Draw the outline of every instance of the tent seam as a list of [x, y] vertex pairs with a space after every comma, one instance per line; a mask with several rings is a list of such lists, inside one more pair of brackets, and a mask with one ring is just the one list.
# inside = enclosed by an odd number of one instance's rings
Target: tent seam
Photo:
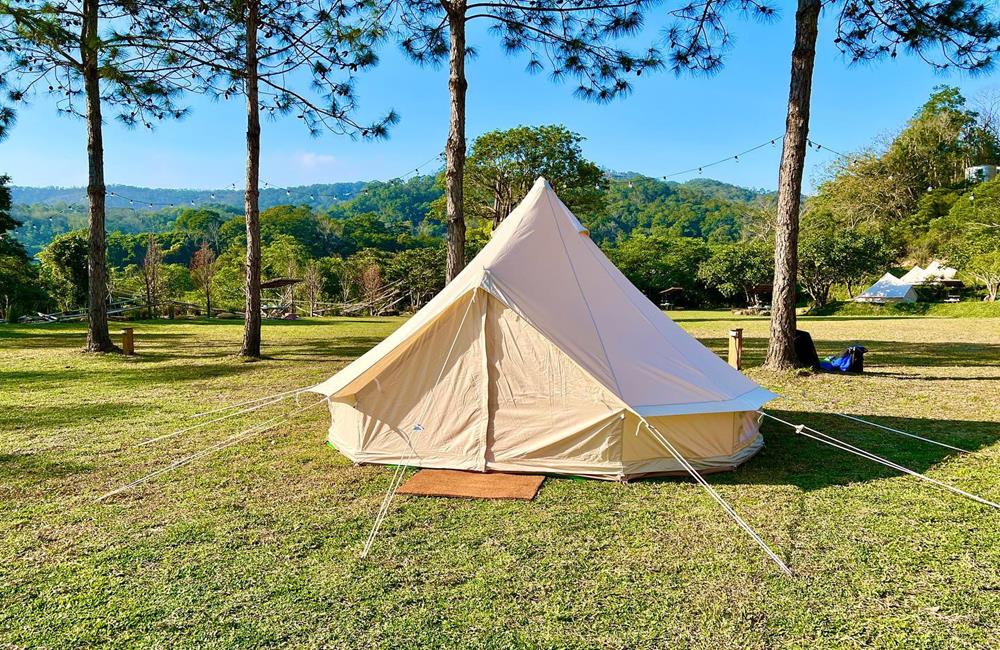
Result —
[[[625, 401], [619, 380], [609, 356], [606, 347], [595, 319], [590, 305], [584, 292], [581, 285], [572, 260], [570, 257], [564, 238], [558, 223], [555, 223], [556, 231], [559, 236], [561, 242], [565, 257], [569, 265], [579, 292], [587, 309], [591, 322], [601, 347], [607, 366], [611, 372], [616, 388], [617, 395], [623, 402]], [[555, 214], [555, 208], [552, 203], [552, 198], [550, 194], [546, 192], [546, 198], [550, 206], [550, 210]]]

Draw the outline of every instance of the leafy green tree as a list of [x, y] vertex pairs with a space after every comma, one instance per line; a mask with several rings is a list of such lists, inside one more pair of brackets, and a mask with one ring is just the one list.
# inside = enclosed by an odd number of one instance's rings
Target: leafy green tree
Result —
[[425, 247], [403, 250], [393, 255], [386, 263], [386, 278], [389, 283], [399, 283], [400, 289], [406, 296], [406, 307], [412, 310], [417, 310], [444, 287], [444, 278], [445, 254], [444, 247]]
[[13, 231], [22, 224], [11, 216], [11, 196], [9, 186], [9, 177], [0, 175], [0, 320], [16, 320], [17, 315], [30, 306], [36, 305], [44, 300], [44, 294], [39, 288], [36, 269], [29, 258], [23, 245], [13, 237]]
[[769, 242], [758, 240], [748, 240], [739, 242], [712, 246], [709, 257], [698, 266], [697, 277], [726, 297], [731, 298], [742, 293], [747, 305], [751, 303], [753, 289], [758, 286], [771, 283], [773, 276], [773, 250]]
[[620, 242], [606, 251], [610, 259], [635, 286], [654, 302], [658, 303], [664, 290], [675, 287], [684, 289], [686, 299], [692, 300], [699, 292], [696, 282], [698, 268], [709, 256], [708, 246], [701, 240], [692, 238], [672, 237], [657, 235], [636, 235]]
[[397, 116], [392, 112], [370, 124], [361, 124], [353, 117], [356, 107], [354, 73], [373, 67], [377, 61], [373, 46], [383, 35], [381, 23], [358, 15], [364, 3], [340, 3], [333, 7], [323, 0], [239, 0], [172, 0], [162, 3], [156, 21], [169, 26], [166, 38], [150, 38], [143, 44], [165, 63], [182, 62], [202, 81], [201, 88], [210, 95], [227, 99], [240, 96], [246, 103], [246, 136], [247, 150], [244, 207], [246, 230], [245, 330], [240, 355], [257, 359], [261, 353], [260, 289], [261, 273], [260, 191], [260, 112], [275, 116], [294, 113], [314, 135], [326, 131], [343, 134], [357, 134], [367, 138], [384, 137]]
[[988, 300], [995, 300], [997, 293], [997, 280], [994, 266], [1000, 246], [1000, 178], [973, 187], [956, 201], [947, 216], [934, 221], [931, 230], [936, 239], [937, 250], [960, 270], [985, 285]]
[[829, 300], [833, 284], [844, 284], [850, 296], [854, 296], [854, 287], [865, 278], [883, 273], [898, 255], [898, 250], [880, 232], [867, 230], [863, 227], [848, 229], [838, 226], [824, 214], [809, 213], [803, 221], [803, 229], [799, 244], [799, 281], [816, 307], [823, 307]]
[[201, 208], [189, 208], [181, 211], [178, 215], [174, 225], [175, 230], [183, 233], [195, 241], [210, 242], [217, 250], [220, 245], [220, 229], [228, 217], [216, 210]]
[[14, 78], [17, 85], [8, 94], [15, 102], [26, 101], [36, 88], [55, 98], [58, 113], [84, 118], [87, 130], [89, 244], [88, 263], [89, 282], [87, 351], [104, 352], [117, 350], [109, 335], [107, 319], [107, 273], [105, 233], [106, 191], [104, 175], [103, 108], [111, 108], [126, 125], [142, 124], [150, 129], [155, 121], [168, 117], [180, 117], [183, 112], [172, 103], [175, 95], [189, 80], [187, 73], [171, 62], [154, 62], [138, 53], [134, 45], [139, 37], [159, 37], [163, 35], [162, 24], [149, 18], [149, 10], [157, 5], [141, 1], [89, 0], [10, 0], [0, 2], [0, 61], [6, 61], [6, 67], [0, 67], [0, 79]]
[[995, 135], [978, 124], [977, 114], [966, 107], [966, 101], [957, 88], [937, 87], [926, 102], [882, 151], [874, 150], [836, 160], [830, 168], [828, 179], [820, 185], [818, 195], [809, 203], [821, 208], [840, 223], [851, 228], [866, 224], [897, 231], [915, 246], [931, 221], [947, 212], [957, 195], [957, 189], [964, 184], [964, 170], [968, 165], [999, 160], [1000, 146]]
[[548, 125], [536, 127], [521, 126], [510, 129], [491, 131], [480, 136], [473, 142], [466, 166], [465, 181], [466, 215], [491, 220], [495, 227], [507, 216], [526, 194], [538, 177], [543, 176], [574, 213], [596, 213], [600, 211], [607, 182], [601, 169], [584, 157], [581, 146], [584, 138], [560, 125]]
[[986, 299], [991, 302], [996, 302], [1000, 288], [1000, 246], [990, 250], [986, 250], [970, 255], [964, 266], [965, 272], [975, 279], [983, 284], [987, 291]]
[[[832, 0], [798, 0], [795, 16], [795, 30], [782, 156], [779, 169], [775, 240], [775, 266], [771, 334], [766, 361], [771, 368], [788, 368], [795, 365], [796, 293], [799, 224], [802, 183], [808, 140], [812, 84], [821, 9], [827, 12], [835, 32], [834, 44], [854, 63], [895, 57], [900, 50], [916, 55], [937, 69], [958, 68], [977, 72], [991, 68], [1000, 28], [993, 14], [994, 7], [975, 0], [930, 0], [923, 2]], [[777, 13], [773, 4], [741, 0], [700, 0], [667, 9], [676, 22], [665, 34], [673, 70], [712, 73], [719, 69], [734, 40], [726, 19], [735, 13], [769, 20]]]
[[577, 81], [576, 95], [597, 101], [609, 101], [630, 91], [629, 75], [660, 65], [654, 51], [636, 56], [614, 46], [617, 38], [635, 34], [641, 29], [647, 0], [625, 0], [614, 2], [602, 0], [550, 0], [483, 2], [464, 0], [376, 0], [374, 8], [377, 15], [391, 17], [403, 48], [415, 62], [426, 65], [448, 59], [450, 107], [449, 132], [445, 148], [445, 220], [447, 227], [446, 281], [453, 279], [465, 265], [465, 222], [466, 98], [468, 83], [465, 67], [466, 58], [476, 50], [467, 42], [467, 26], [472, 21], [485, 22], [510, 54], [527, 54], [529, 72], [542, 71], [548, 63], [555, 79], [571, 78]]
[[66, 311], [74, 309], [87, 303], [89, 278], [88, 273], [88, 235], [86, 230], [77, 230], [57, 236], [39, 254], [43, 278], [61, 310]]
[[317, 215], [308, 206], [298, 206], [284, 205], [270, 208], [262, 212], [260, 216], [261, 237], [264, 244], [271, 242], [279, 235], [286, 235], [293, 238], [303, 246], [311, 256], [320, 257], [330, 253], [336, 246], [333, 224]]
[[262, 250], [263, 266], [264, 273], [271, 277], [297, 277], [309, 258], [308, 250], [292, 236], [284, 234], [276, 234]]

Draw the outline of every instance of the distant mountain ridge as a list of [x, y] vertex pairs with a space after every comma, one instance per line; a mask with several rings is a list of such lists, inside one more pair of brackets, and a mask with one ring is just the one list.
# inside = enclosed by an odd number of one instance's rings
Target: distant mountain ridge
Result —
[[[188, 207], [213, 204], [242, 209], [244, 198], [242, 189], [233, 188], [210, 190], [153, 188], [124, 185], [108, 185], [107, 207], [112, 208], [133, 208], [146, 210], [175, 207]], [[318, 208], [325, 208], [355, 198], [368, 183], [361, 181], [328, 184], [317, 184], [285, 188], [261, 187], [260, 209], [287, 204], [303, 204]], [[86, 203], [86, 187], [45, 187], [11, 186], [12, 198], [15, 205], [41, 204], [46, 205], [74, 205]]]
[[[606, 207], [597, 214], [579, 214], [591, 228], [591, 237], [600, 242], [616, 240], [637, 230], [716, 240], [738, 239], [745, 207], [773, 194], [765, 191], [746, 188], [711, 179], [699, 178], [684, 182], [665, 181], [636, 174], [609, 174], [612, 180], [606, 194]], [[261, 187], [260, 206], [262, 210], [289, 205], [307, 207], [336, 221], [364, 214], [372, 215], [392, 232], [422, 233], [433, 236], [443, 236], [444, 228], [433, 207], [444, 193], [433, 175], [417, 175], [404, 180], [317, 184], [287, 188]], [[169, 189], [113, 185], [107, 186], [107, 232], [171, 232], [179, 216], [188, 209], [208, 209], [238, 220], [243, 213], [243, 191], [234, 188], [215, 190]], [[36, 187], [12, 186], [13, 216], [24, 224], [13, 232], [33, 256], [60, 234], [87, 226], [87, 201], [83, 187]]]
[[[221, 205], [242, 209], [244, 197], [242, 189], [234, 188], [209, 190], [157, 188], [125, 185], [108, 185], [107, 207], [144, 209], [177, 208], [210, 205]], [[261, 188], [260, 201], [261, 209], [287, 204], [302, 205], [322, 209], [357, 198], [368, 184], [387, 184], [393, 181], [355, 181], [279, 188], [266, 186]], [[11, 186], [13, 204], [18, 205], [84, 205], [86, 201], [86, 187], [41, 186]], [[748, 188], [708, 178], [698, 178], [683, 182], [665, 181], [667, 185], [693, 189], [718, 199], [741, 202], [749, 202], [773, 192], [766, 190]], [[608, 175], [615, 180], [648, 178], [654, 180], [659, 179], [632, 172], [613, 172]]]

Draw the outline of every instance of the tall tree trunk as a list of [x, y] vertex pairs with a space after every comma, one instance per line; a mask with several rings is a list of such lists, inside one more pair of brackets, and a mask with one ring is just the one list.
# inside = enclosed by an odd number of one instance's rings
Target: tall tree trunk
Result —
[[109, 352], [118, 350], [110, 338], [107, 316], [107, 273], [105, 219], [106, 211], [106, 190], [104, 176], [103, 143], [100, 84], [96, 43], [98, 28], [98, 0], [86, 0], [83, 4], [83, 19], [80, 50], [87, 109], [88, 142], [87, 146], [88, 158], [88, 329], [85, 352]]
[[261, 276], [261, 253], [259, 209], [260, 118], [259, 113], [257, 44], [257, 36], [259, 3], [253, 0], [247, 4], [246, 29], [247, 46], [246, 63], [247, 130], [246, 139], [247, 148], [245, 202], [245, 213], [247, 249], [246, 255], [245, 312], [245, 328], [241, 356], [258, 359], [261, 355]]
[[794, 367], [798, 362], [795, 351], [797, 251], [802, 180], [807, 144], [811, 90], [821, 0], [799, 0], [796, 15], [795, 43], [792, 55], [790, 87], [784, 141], [779, 173], [777, 213], [775, 228], [775, 261], [770, 338], [766, 361], [768, 368], [781, 369]]
[[466, 151], [465, 124], [467, 81], [465, 77], [465, 22], [466, 0], [456, 0], [444, 4], [448, 15], [450, 38], [450, 68], [449, 81], [450, 103], [450, 118], [449, 133], [446, 146], [446, 170], [445, 174], [446, 196], [447, 244], [446, 283], [455, 278], [465, 265], [466, 224], [464, 218], [464, 205], [463, 186]]

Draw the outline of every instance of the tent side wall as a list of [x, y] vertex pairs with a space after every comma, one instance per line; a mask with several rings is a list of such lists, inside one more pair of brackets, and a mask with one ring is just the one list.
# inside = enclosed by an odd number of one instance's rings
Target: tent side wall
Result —
[[[647, 417], [646, 421], [664, 436], [691, 465], [700, 471], [718, 471], [731, 470], [748, 460], [763, 447], [763, 438], [760, 433], [757, 413], [751, 411]], [[623, 470], [627, 478], [653, 474], [687, 474], [682, 466], [646, 428], [639, 417], [630, 413], [624, 420]]]
[[[486, 291], [475, 290], [460, 298], [422, 331], [398, 356], [351, 397], [332, 399], [329, 441], [352, 461], [455, 469], [561, 473], [616, 480], [633, 476], [684, 471], [641, 424], [641, 420], [617, 397], [520, 316]], [[763, 445], [753, 413], [727, 413], [648, 417], [695, 467], [705, 470], [731, 469], [751, 456]]]
[[621, 436], [625, 404], [576, 365], [568, 356], [505, 305], [484, 290], [476, 290], [459, 299], [353, 396], [332, 399], [330, 407], [332, 421], [327, 440], [353, 461], [364, 463], [402, 463], [416, 466], [474, 470], [549, 471], [617, 479], [622, 477]]
[[486, 389], [482, 371], [486, 362], [481, 332], [486, 305], [479, 291], [467, 293], [448, 308], [399, 354], [356, 392], [347, 398], [330, 400], [332, 422], [328, 438], [340, 451], [356, 462], [395, 463], [462, 469], [483, 469], [486, 440]]

